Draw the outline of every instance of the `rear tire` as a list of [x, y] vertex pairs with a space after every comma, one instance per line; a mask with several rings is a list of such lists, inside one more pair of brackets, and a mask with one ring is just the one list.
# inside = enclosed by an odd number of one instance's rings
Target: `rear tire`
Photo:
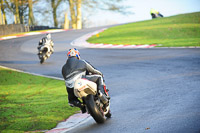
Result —
[[92, 117], [93, 117], [96, 122], [100, 124], [100, 123], [104, 123], [105, 120], [103, 111], [101, 112], [99, 108], [96, 104], [94, 100], [94, 96], [92, 95], [88, 95], [85, 99], [85, 101], [88, 111]]

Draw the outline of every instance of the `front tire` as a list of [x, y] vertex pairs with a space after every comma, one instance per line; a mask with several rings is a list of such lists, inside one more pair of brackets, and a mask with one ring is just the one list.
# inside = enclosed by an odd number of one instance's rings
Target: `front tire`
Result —
[[44, 61], [44, 58], [41, 58], [40, 61], [41, 65]]
[[96, 122], [100, 124], [100, 123], [104, 123], [105, 120], [103, 111], [100, 111], [100, 109], [96, 104], [94, 100], [94, 96], [92, 95], [88, 95], [85, 99], [85, 101], [88, 111], [92, 117], [93, 117]]

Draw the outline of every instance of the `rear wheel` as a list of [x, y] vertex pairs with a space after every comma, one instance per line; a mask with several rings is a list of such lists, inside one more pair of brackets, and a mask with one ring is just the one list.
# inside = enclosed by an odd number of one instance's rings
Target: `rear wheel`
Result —
[[85, 98], [85, 102], [87, 107], [90, 114], [94, 119], [97, 123], [104, 123], [105, 120], [103, 110], [99, 108], [96, 104], [94, 100], [94, 96], [93, 95], [89, 95]]

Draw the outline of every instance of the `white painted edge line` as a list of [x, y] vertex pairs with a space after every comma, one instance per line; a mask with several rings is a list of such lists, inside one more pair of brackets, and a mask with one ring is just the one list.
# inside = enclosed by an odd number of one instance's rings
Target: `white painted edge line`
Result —
[[50, 30], [46, 32], [50, 33], [54, 33], [58, 32], [67, 31], [62, 29], [58, 29], [56, 30]]
[[0, 39], [5, 40], [10, 39], [17, 38], [17, 36], [6, 36], [8, 37], [3, 37]]
[[156, 46], [156, 44], [152, 44], [148, 45], [150, 44], [140, 45], [127, 45], [119, 44], [121, 45], [105, 44], [93, 44], [86, 41], [86, 40], [94, 35], [95, 35], [106, 30], [108, 28], [104, 28], [99, 30], [98, 30], [84, 35], [78, 38], [71, 42], [71, 43], [72, 46], [76, 46], [90, 48], [107, 48], [111, 49], [109, 48], [118, 49], [129, 49], [144, 48], [151, 48]]
[[0, 41], [3, 40], [12, 39], [22, 37], [34, 35], [36, 35], [48, 33], [53, 33], [66, 31], [68, 30], [62, 29], [57, 29], [53, 30], [49, 30], [43, 31], [38, 31], [26, 33], [22, 34], [24, 33], [18, 35], [12, 36], [1, 37], [0, 40]]
[[29, 35], [27, 36], [32, 35], [37, 35], [42, 33], [38, 32], [31, 32], [33, 33], [29, 32], [31, 33], [26, 33], [23, 35]]

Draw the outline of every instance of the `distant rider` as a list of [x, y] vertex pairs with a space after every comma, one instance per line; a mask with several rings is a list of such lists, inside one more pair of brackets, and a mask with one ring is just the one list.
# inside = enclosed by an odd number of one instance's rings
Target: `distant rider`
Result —
[[49, 45], [50, 47], [50, 51], [53, 55], [54, 49], [53, 50], [54, 44], [51, 38], [51, 34], [49, 33], [45, 35], [47, 36], [45, 37], [44, 37], [40, 40], [37, 48], [38, 48], [38, 55], [40, 51], [40, 48], [44, 45]]
[[[74, 90], [73, 86], [75, 81], [73, 80], [77, 75], [81, 75], [81, 77], [85, 78], [96, 83], [97, 83], [97, 87], [98, 91], [99, 91], [108, 98], [110, 98], [104, 94], [106, 93], [105, 90], [107, 88], [104, 88], [103, 74], [87, 62], [85, 60], [81, 60], [79, 51], [75, 48], [71, 49], [69, 49], [68, 54], [67, 53], [68, 58], [66, 62], [62, 68], [62, 73], [64, 80], [65, 78], [66, 87], [68, 94], [68, 99], [69, 105], [73, 107], [74, 106], [79, 107], [83, 113], [87, 112], [85, 108], [74, 94]], [[90, 75], [88, 74], [91, 73]]]
[[150, 13], [152, 17], [152, 19], [155, 18], [159, 17], [163, 17], [163, 15], [158, 11], [154, 9], [151, 9]]

